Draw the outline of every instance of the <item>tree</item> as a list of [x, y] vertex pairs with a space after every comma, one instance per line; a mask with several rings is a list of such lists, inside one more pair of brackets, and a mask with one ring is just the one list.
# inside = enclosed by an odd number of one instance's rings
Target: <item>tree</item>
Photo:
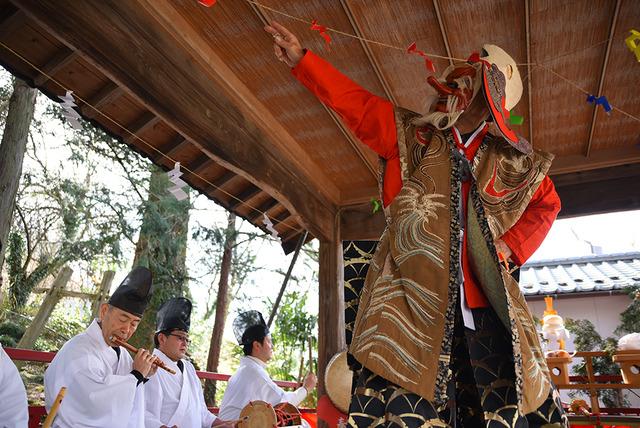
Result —
[[10, 230], [18, 187], [22, 171], [23, 160], [29, 131], [33, 117], [37, 92], [20, 79], [14, 79], [13, 92], [8, 104], [6, 120], [0, 148], [0, 244], [0, 269], [4, 262], [5, 244]]
[[[229, 282], [232, 265], [232, 258], [237, 239], [236, 214], [229, 212], [227, 226], [225, 230], [222, 259], [221, 258], [220, 270], [215, 310], [215, 318], [210, 341], [206, 370], [212, 372], [217, 372], [219, 363], [223, 334], [231, 297], [230, 293]], [[213, 400], [215, 406], [216, 382], [208, 380], [205, 383], [205, 395]]]
[[[603, 350], [609, 353], [609, 357], [597, 357], [593, 359], [594, 375], [619, 375], [619, 366], [612, 361], [611, 357], [616, 350], [619, 337], [625, 334], [640, 331], [640, 286], [626, 287], [626, 291], [631, 300], [630, 304], [620, 315], [620, 323], [614, 332], [615, 336], [603, 338], [596, 332], [594, 324], [587, 320], [578, 320], [566, 319], [566, 327], [573, 335], [576, 350], [581, 351]], [[602, 390], [597, 393], [606, 407], [628, 407], [629, 403], [622, 390]], [[586, 367], [583, 363], [573, 368], [576, 374], [586, 376]]]
[[[60, 162], [60, 168], [50, 169], [49, 161], [41, 158], [41, 153], [46, 153], [47, 131], [43, 130], [42, 120], [36, 119], [33, 124], [27, 154], [31, 166], [23, 175], [15, 206], [14, 223], [10, 237], [7, 262], [10, 286], [10, 303], [13, 309], [20, 310], [27, 300], [31, 291], [50, 274], [55, 274], [67, 263], [84, 262], [89, 271], [99, 265], [118, 263], [122, 257], [120, 242], [123, 236], [132, 234], [132, 227], [121, 213], [136, 209], [113, 192], [109, 186], [95, 179], [103, 172], [98, 169], [99, 161], [75, 155], [72, 151], [69, 158]], [[103, 133], [85, 130], [71, 134], [76, 138], [80, 138], [88, 144], [104, 144], [108, 137]], [[84, 174], [66, 176], [63, 162]]]
[[144, 266], [149, 268], [153, 274], [153, 295], [131, 342], [147, 349], [151, 348], [155, 331], [156, 315], [159, 308], [165, 301], [173, 297], [188, 295], [187, 284], [188, 276], [186, 266], [186, 259], [189, 213], [190, 206], [189, 199], [178, 201], [168, 190], [171, 184], [166, 173], [155, 166], [151, 166], [151, 177], [149, 183], [148, 198], [142, 206], [142, 223], [133, 261], [133, 266]]
[[[308, 349], [308, 345], [315, 346], [317, 338], [314, 334], [317, 328], [317, 316], [309, 314], [306, 310], [307, 294], [297, 291], [285, 293], [280, 305], [271, 334], [274, 345], [274, 359], [269, 363], [268, 371], [272, 378], [281, 380], [300, 381], [300, 375], [307, 372], [313, 363], [307, 360], [303, 365], [305, 358], [304, 351]], [[314, 397], [310, 397], [309, 404], [313, 406]]]
[[[238, 294], [248, 275], [260, 268], [255, 265], [256, 257], [253, 248], [256, 241], [266, 239], [262, 232], [242, 231], [242, 223], [238, 226], [236, 220], [236, 215], [230, 212], [227, 215], [227, 222], [225, 227], [206, 227], [199, 224], [192, 237], [204, 243], [204, 252], [200, 262], [203, 266], [207, 266], [207, 273], [218, 279], [215, 304], [209, 303], [205, 314], [205, 320], [215, 313], [215, 320], [210, 339], [206, 370], [216, 372], [219, 366], [224, 330], [231, 302]], [[208, 404], [215, 405], [216, 401], [216, 382], [208, 380], [205, 383], [205, 399]]]

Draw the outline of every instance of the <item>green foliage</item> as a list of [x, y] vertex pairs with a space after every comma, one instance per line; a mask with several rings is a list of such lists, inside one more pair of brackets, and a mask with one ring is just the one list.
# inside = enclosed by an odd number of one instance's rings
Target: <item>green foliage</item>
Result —
[[6, 260], [9, 283], [9, 301], [11, 309], [15, 310], [21, 308], [25, 305], [30, 294], [34, 287], [44, 279], [51, 271], [53, 267], [52, 263], [47, 261], [42, 263], [30, 272], [28, 273], [26, 267], [27, 262], [26, 260], [24, 240], [20, 234], [16, 232], [10, 232], [9, 239], [8, 251]]
[[17, 343], [17, 342], [15, 338], [9, 335], [0, 335], [0, 344], [4, 347], [16, 347]]
[[[566, 328], [572, 333], [574, 345], [577, 351], [589, 351], [602, 350], [608, 352], [610, 356], [604, 357], [594, 357], [592, 360], [594, 375], [618, 375], [620, 372], [619, 366], [612, 361], [611, 357], [616, 349], [617, 343], [617, 339], [613, 337], [602, 338], [591, 321], [587, 320], [575, 320], [568, 318], [564, 320]], [[600, 390], [598, 393], [600, 399], [606, 407], [622, 407], [629, 406], [629, 403], [621, 390]], [[587, 370], [584, 361], [573, 367], [574, 374], [585, 376], [587, 375]], [[580, 393], [570, 393], [571, 396], [586, 395], [586, 393], [578, 392]]]
[[[288, 292], [283, 296], [271, 334], [274, 345], [274, 357], [268, 367], [268, 371], [273, 379], [293, 381], [297, 381], [301, 371], [301, 363], [303, 364], [302, 375], [306, 374], [309, 370], [308, 353], [309, 338], [314, 348], [316, 347], [317, 339], [313, 334], [317, 326], [317, 316], [307, 313], [305, 308], [308, 295], [298, 292]], [[315, 397], [310, 397], [308, 406], [315, 401]]]
[[67, 309], [59, 308], [51, 316], [47, 323], [47, 328], [36, 342], [34, 349], [42, 351], [58, 351], [66, 341], [85, 330], [87, 326], [83, 319], [83, 313], [79, 310], [75, 311]]
[[640, 286], [633, 286], [625, 289], [631, 300], [631, 302], [627, 308], [620, 314], [620, 323], [614, 333], [621, 336], [629, 333], [640, 332], [640, 300], [637, 299], [640, 292]]
[[17, 323], [9, 320], [0, 323], [0, 336], [8, 337], [14, 339], [17, 343], [25, 332], [25, 328]]
[[132, 339], [132, 343], [150, 349], [155, 328], [156, 314], [162, 303], [171, 298], [181, 296], [189, 297], [186, 286], [188, 278], [186, 263], [186, 250], [188, 235], [188, 224], [190, 205], [189, 200], [179, 201], [168, 191], [170, 183], [166, 174], [157, 167], [152, 166], [152, 174], [149, 187], [149, 198], [140, 206], [143, 220], [137, 245], [134, 265], [147, 267], [152, 271], [154, 284], [153, 295], [135, 335]]

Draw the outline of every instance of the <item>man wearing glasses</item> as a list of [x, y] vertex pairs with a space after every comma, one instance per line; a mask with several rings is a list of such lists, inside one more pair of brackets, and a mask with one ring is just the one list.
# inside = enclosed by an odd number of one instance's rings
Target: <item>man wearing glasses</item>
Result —
[[159, 372], [145, 385], [145, 427], [160, 428], [174, 427], [187, 428], [234, 427], [233, 423], [222, 421], [209, 411], [205, 403], [201, 384], [194, 367], [185, 357], [189, 342], [189, 336], [190, 318], [192, 306], [191, 302], [186, 298], [178, 297], [169, 300], [162, 305], [157, 314], [156, 333], [154, 337], [155, 349], [153, 354], [159, 358], [169, 367], [175, 370], [175, 375], [165, 371]]

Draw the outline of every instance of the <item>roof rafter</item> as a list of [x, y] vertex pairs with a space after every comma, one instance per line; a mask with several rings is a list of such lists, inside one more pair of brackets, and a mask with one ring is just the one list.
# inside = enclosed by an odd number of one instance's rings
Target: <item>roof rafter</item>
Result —
[[[615, 10], [612, 17], [606, 50], [603, 61], [599, 84], [598, 86], [597, 97], [602, 96], [602, 92], [604, 85], [608, 62], [614, 38], [621, 2], [621, 0], [616, 0]], [[585, 155], [586, 157], [590, 156], [597, 118], [599, 107], [594, 103], [593, 109], [593, 113]]]

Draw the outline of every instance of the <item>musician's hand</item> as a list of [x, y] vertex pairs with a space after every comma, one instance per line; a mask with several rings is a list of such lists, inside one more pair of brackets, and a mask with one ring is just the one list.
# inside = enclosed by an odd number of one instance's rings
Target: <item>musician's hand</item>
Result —
[[[159, 366], [155, 364], [153, 364], [147, 376], [148, 378], [156, 374], [157, 371]], [[173, 428], [172, 426], [171, 428]]]
[[512, 254], [511, 250], [505, 242], [501, 239], [497, 239], [496, 238], [495, 243], [496, 250], [499, 254], [502, 253], [506, 260], [510, 260], [509, 259]]
[[276, 57], [281, 61], [293, 68], [298, 64], [304, 55], [304, 51], [296, 36], [283, 26], [276, 21], [272, 21], [271, 24], [264, 27], [265, 31], [272, 35], [274, 39], [274, 49]]
[[317, 379], [315, 375], [312, 373], [308, 373], [305, 377], [304, 381], [303, 382], [303, 386], [307, 391], [309, 393], [315, 388], [317, 383]]
[[152, 368], [153, 362], [157, 358], [144, 348], [140, 348], [136, 354], [134, 358], [133, 365], [133, 369], [139, 372], [146, 378], [149, 374]]
[[211, 426], [211, 427], [226, 428], [235, 428], [237, 425], [237, 421], [225, 421], [218, 418], [216, 418], [213, 422]]

